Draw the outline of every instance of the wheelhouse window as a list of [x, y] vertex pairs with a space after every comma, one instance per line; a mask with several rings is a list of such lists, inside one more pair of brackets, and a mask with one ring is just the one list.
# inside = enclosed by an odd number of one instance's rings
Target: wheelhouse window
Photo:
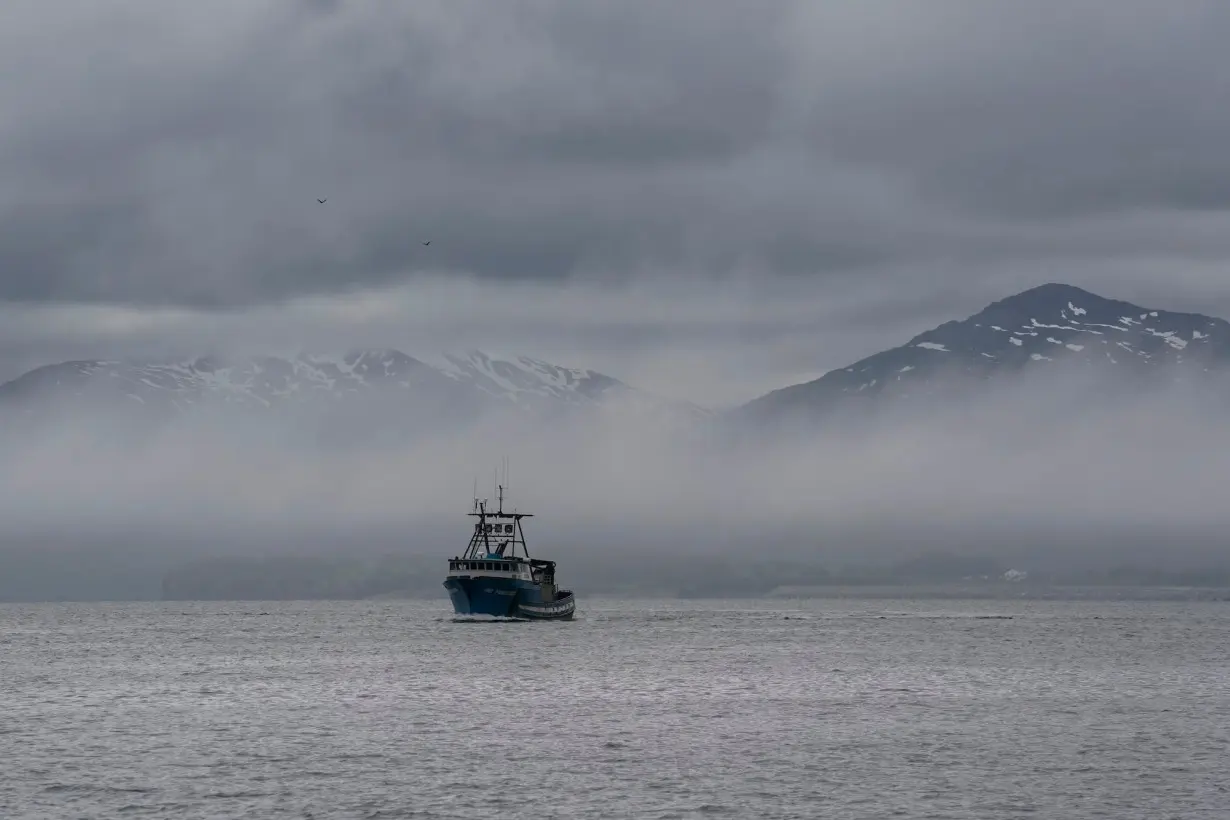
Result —
[[523, 567], [519, 562], [513, 560], [491, 561], [482, 561], [450, 560], [449, 564], [452, 571], [483, 572], [505, 572], [519, 574]]

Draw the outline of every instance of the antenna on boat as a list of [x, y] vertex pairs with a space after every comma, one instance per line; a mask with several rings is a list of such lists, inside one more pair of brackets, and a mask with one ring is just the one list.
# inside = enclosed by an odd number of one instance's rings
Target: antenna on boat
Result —
[[[510, 489], [509, 474], [509, 457], [506, 455], [502, 457], [503, 465], [502, 463], [503, 473], [503, 489]], [[502, 494], [501, 496], [501, 512], [502, 510]]]

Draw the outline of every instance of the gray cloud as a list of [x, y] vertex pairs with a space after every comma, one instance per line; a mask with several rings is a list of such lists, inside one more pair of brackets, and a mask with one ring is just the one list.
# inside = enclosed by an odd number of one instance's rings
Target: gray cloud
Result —
[[[728, 402], [850, 362], [1024, 287], [1055, 279], [1159, 307], [1230, 313], [1223, 268], [1230, 251], [1225, 83], [1230, 12], [1212, 1], [1171, 8], [1139, 0], [994, 6], [965, 2], [828, 4], [723, 0], [695, 3], [441, 0], [408, 4], [313, 0], [180, 4], [13, 1], [0, 14], [0, 73], [19, 80], [0, 87], [0, 348], [0, 376], [55, 358], [232, 344], [498, 346], [605, 369], [633, 383], [703, 401]], [[471, 321], [502, 300], [531, 326]], [[566, 315], [541, 285], [567, 283]], [[316, 297], [338, 301], [332, 313], [302, 303]], [[389, 305], [374, 315], [354, 303]]]
[[[228, 305], [400, 279], [429, 264], [492, 276], [560, 278], [588, 266], [628, 267], [647, 257], [676, 255], [701, 191], [690, 181], [755, 145], [767, 127], [778, 60], [772, 47], [773, 18], [749, 4], [717, 6], [700, 20], [647, 3], [578, 7], [544, 2], [503, 6], [465, 2], [400, 8], [385, 4], [284, 5], [267, 15], [223, 3], [208, 18], [130, 3], [133, 18], [105, 17], [97, 27], [71, 26], [54, 53], [43, 38], [9, 57], [13, 72], [34, 78], [61, 64], [53, 88], [34, 81], [10, 101], [0, 160], [18, 183], [3, 203], [8, 227], [0, 242], [7, 298], [48, 300], [72, 296], [92, 300]], [[42, 23], [32, 6], [25, 21], [31, 32]]]
[[[132, 0], [118, 6], [18, 3], [6, 11], [4, 75], [24, 78], [0, 96], [0, 169], [10, 184], [0, 198], [0, 298], [12, 301], [80, 301], [224, 307], [397, 283], [433, 270], [512, 279], [626, 278], [647, 270], [753, 274], [770, 286], [776, 276], [880, 276], [924, 292], [912, 268], [945, 265], [947, 281], [975, 279], [988, 267], [1040, 261], [1070, 251], [1101, 261], [1184, 245], [1184, 212], [1221, 212], [1230, 188], [1230, 166], [1222, 159], [1230, 118], [1221, 104], [1230, 11], [1212, 2], [1171, 9], [1146, 2], [1038, 4], [1008, 8], [966, 3], [824, 5], [711, 1], [701, 14], [689, 3], [443, 2], [406, 5], [336, 2], [214, 3], [207, 10]], [[1225, 231], [1178, 253], [1226, 254]]]
[[1145, 2], [1084, 2], [1006, 7], [968, 3], [938, 3], [912, 9], [865, 3], [860, 14], [828, 6], [809, 6], [799, 42], [820, 36], [823, 46], [806, 52], [805, 62], [820, 79], [796, 97], [818, 148], [851, 161], [895, 169], [910, 178], [925, 196], [1013, 218], [1062, 218], [1143, 208], [1187, 210], [1224, 209], [1230, 189], [1230, 169], [1217, 146], [1230, 134], [1230, 116], [1215, 102], [1225, 96], [1226, 59], [1219, 43], [1230, 25], [1230, 11], [1222, 4], [1202, 2], [1172, 8]]

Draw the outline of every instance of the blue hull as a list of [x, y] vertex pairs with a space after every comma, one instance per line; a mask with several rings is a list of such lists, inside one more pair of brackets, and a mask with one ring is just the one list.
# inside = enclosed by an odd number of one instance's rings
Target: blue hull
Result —
[[472, 615], [543, 620], [564, 620], [572, 618], [575, 610], [575, 599], [570, 592], [565, 598], [548, 602], [542, 600], [542, 591], [537, 585], [518, 579], [479, 576], [475, 578], [448, 578], [443, 584], [448, 592], [456, 615], [474, 616]]
[[451, 578], [445, 581], [444, 585], [448, 592], [456, 614], [461, 615], [479, 615], [499, 617], [515, 617], [517, 600], [523, 588], [532, 592], [533, 587], [515, 579], [503, 578], [479, 577], [475, 578]]

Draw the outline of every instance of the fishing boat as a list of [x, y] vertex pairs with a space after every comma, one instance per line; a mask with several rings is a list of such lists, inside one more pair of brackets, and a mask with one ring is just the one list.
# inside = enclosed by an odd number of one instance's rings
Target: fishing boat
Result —
[[570, 620], [575, 612], [575, 597], [572, 591], [558, 588], [555, 577], [556, 562], [530, 557], [521, 522], [533, 514], [503, 511], [504, 487], [501, 483], [498, 487], [498, 506], [495, 512], [487, 510], [487, 501], [475, 498], [473, 511], [467, 515], [477, 518], [469, 544], [463, 555], [449, 559], [449, 572], [444, 582], [456, 614], [465, 616], [478, 615], [534, 620]]

